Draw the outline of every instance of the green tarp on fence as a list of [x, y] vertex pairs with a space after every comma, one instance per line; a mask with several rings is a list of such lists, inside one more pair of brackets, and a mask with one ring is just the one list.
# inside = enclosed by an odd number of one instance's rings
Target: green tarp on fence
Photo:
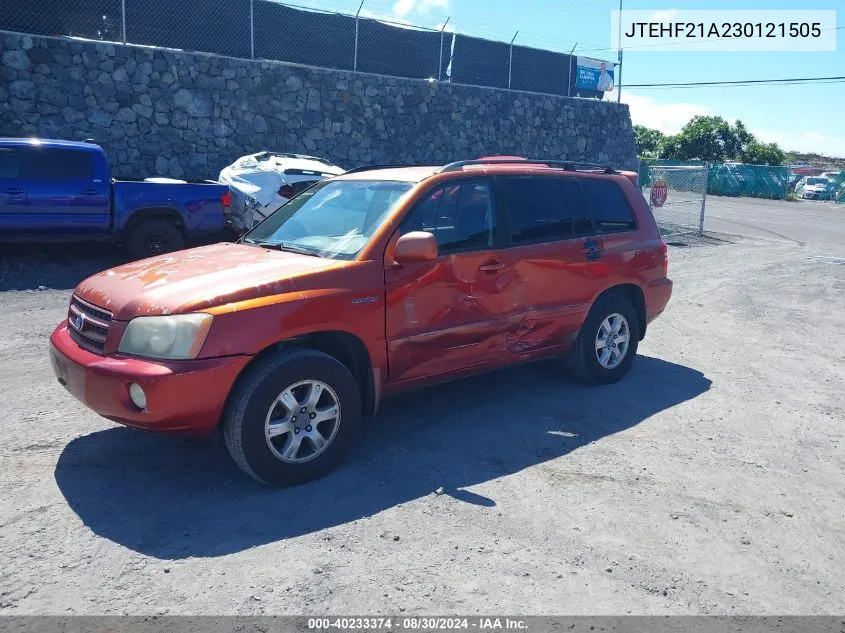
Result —
[[[731, 163], [726, 164], [710, 163], [708, 169], [707, 193], [712, 195], [731, 196], [743, 196], [776, 199], [786, 198], [790, 174], [789, 166], [772, 166]], [[640, 164], [640, 185], [650, 187], [651, 181], [650, 166], [700, 166], [705, 164], [701, 161], [686, 161], [651, 159], [641, 159]]]

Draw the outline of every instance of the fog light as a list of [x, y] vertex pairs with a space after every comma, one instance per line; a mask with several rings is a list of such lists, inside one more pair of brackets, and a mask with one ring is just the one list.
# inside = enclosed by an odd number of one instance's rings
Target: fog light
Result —
[[146, 396], [143, 390], [140, 385], [136, 383], [132, 383], [129, 388], [130, 397], [134, 405], [143, 411], [146, 407]]

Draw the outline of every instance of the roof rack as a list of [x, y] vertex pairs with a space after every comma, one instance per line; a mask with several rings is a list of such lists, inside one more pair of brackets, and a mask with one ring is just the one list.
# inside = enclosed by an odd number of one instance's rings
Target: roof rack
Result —
[[579, 168], [584, 169], [594, 169], [601, 170], [607, 174], [616, 174], [620, 173], [608, 166], [594, 163], [558, 160], [522, 159], [505, 158], [499, 159], [493, 158], [491, 159], [479, 159], [459, 161], [448, 164], [438, 169], [435, 173], [440, 173], [458, 171], [462, 170], [465, 166], [478, 165], [500, 165], [507, 164], [530, 165], [542, 165], [559, 168], [568, 171], [575, 171]]

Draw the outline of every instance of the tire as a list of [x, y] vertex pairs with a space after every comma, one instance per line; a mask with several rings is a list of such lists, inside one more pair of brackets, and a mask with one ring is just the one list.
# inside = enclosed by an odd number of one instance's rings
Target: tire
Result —
[[169, 221], [158, 219], [151, 219], [143, 221], [133, 229], [128, 239], [127, 246], [130, 257], [135, 260], [163, 254], [182, 249], [185, 245], [183, 236], [177, 227]]
[[[575, 378], [588, 384], [608, 384], [615, 383], [627, 374], [636, 355], [641, 327], [634, 307], [626, 297], [615, 294], [601, 296], [592, 307], [567, 358], [569, 368]], [[600, 328], [605, 321], [613, 315], [621, 315], [627, 324], [628, 338], [628, 345], [620, 362], [612, 367], [602, 366], [596, 346]], [[621, 344], [614, 341], [620, 350]]]
[[[274, 486], [288, 486], [302, 483], [324, 476], [340, 463], [357, 436], [362, 414], [361, 398], [358, 384], [347, 368], [334, 357], [319, 351], [307, 349], [291, 349], [277, 352], [257, 362], [239, 380], [230, 396], [222, 418], [223, 435], [228, 451], [238, 466], [248, 475], [260, 482]], [[318, 404], [304, 414], [290, 412], [294, 409], [279, 401], [286, 392], [295, 396], [298, 408], [307, 399], [309, 384], [318, 383], [325, 385]], [[337, 399], [337, 421], [327, 420], [319, 421], [312, 426], [301, 426], [306, 417], [315, 418], [315, 411], [324, 416], [331, 412], [331, 399]], [[294, 427], [301, 430], [285, 432], [269, 440], [265, 431], [275, 425], [277, 429]], [[332, 435], [321, 452], [317, 452], [314, 433]], [[282, 453], [295, 442], [297, 437], [299, 442], [293, 461], [285, 461]], [[273, 418], [278, 419], [272, 425], [268, 422]]]

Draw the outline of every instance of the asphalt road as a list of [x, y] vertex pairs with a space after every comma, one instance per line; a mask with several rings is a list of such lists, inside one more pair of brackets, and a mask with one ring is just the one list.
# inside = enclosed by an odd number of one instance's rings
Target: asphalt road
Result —
[[710, 196], [706, 199], [705, 230], [720, 233], [778, 240], [785, 240], [800, 244], [811, 244], [835, 251], [838, 256], [845, 257], [845, 205], [816, 201], [780, 201]]

